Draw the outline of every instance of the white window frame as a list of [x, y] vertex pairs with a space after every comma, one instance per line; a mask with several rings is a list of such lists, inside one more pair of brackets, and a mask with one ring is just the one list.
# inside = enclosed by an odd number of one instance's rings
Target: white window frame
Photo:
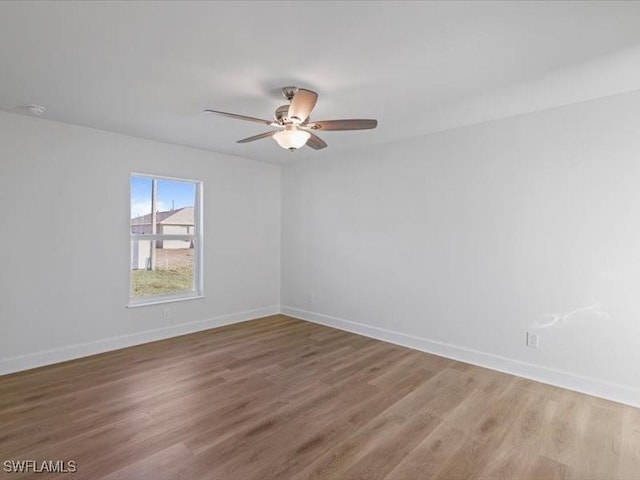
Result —
[[[129, 176], [129, 219], [128, 223], [129, 239], [129, 251], [134, 240], [156, 241], [169, 240], [194, 241], [194, 259], [193, 280], [194, 290], [177, 294], [157, 295], [146, 297], [135, 298], [131, 296], [132, 287], [131, 276], [131, 253], [129, 255], [129, 299], [128, 308], [204, 298], [203, 257], [203, 243], [204, 239], [203, 224], [203, 205], [204, 185], [202, 181], [183, 178], [136, 172], [131, 172]], [[131, 180], [134, 176], [148, 178], [152, 180], [166, 180], [193, 183], [195, 187], [194, 212], [194, 232], [190, 234], [132, 234], [130, 221], [132, 217], [131, 204]]]

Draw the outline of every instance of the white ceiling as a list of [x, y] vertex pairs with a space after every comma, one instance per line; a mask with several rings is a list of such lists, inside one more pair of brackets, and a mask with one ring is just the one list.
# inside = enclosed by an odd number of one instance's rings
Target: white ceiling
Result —
[[[34, 103], [47, 106], [45, 118], [277, 163], [329, 154], [374, 143], [388, 142], [439, 130], [640, 88], [640, 2], [309, 2], [0, 2], [0, 109], [26, 114], [23, 105]], [[269, 139], [241, 145], [234, 141], [269, 129], [256, 124], [202, 114], [205, 107], [270, 119], [276, 107], [285, 103], [278, 89], [289, 84], [315, 89], [321, 96], [311, 119], [378, 118], [378, 130], [359, 132], [326, 132], [321, 135], [330, 147], [320, 152], [305, 148], [291, 154]]]

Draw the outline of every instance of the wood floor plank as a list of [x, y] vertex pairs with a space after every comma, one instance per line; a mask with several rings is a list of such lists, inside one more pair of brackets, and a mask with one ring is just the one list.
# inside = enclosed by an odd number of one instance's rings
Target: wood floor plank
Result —
[[634, 477], [640, 477], [640, 448], [637, 447], [640, 445], [640, 409], [626, 408], [623, 415], [623, 429], [621, 445], [621, 453], [619, 469], [619, 478], [633, 480]]
[[555, 412], [556, 404], [550, 401], [545, 401], [544, 396], [533, 393], [527, 399], [515, 420], [502, 437], [496, 451], [477, 480], [489, 480], [499, 478], [524, 478], [532, 468], [535, 461], [540, 455], [542, 447], [538, 439], [543, 438], [547, 434], [545, 430]]
[[429, 435], [425, 438], [411, 451], [402, 460], [385, 478], [385, 480], [404, 480], [408, 479], [421, 480], [431, 479], [437, 471], [441, 469], [443, 465], [446, 465], [464, 439], [464, 435], [462, 431], [452, 428], [443, 422]]
[[[361, 479], [409, 480], [502, 479], [533, 480], [640, 479], [640, 410], [323, 326], [277, 315], [0, 377], [0, 460], [75, 460], [79, 469], [72, 477], [83, 480], [241, 479], [246, 480]], [[29, 472], [0, 473], [12, 479], [70, 478], [70, 476]]]
[[316, 424], [318, 428], [308, 432], [304, 432], [293, 442], [292, 449], [280, 448], [276, 456], [275, 468], [266, 468], [258, 474], [249, 475], [246, 480], [254, 480], [288, 478], [295, 473], [301, 471], [314, 459], [319, 457], [341, 441], [349, 437], [400, 399], [426, 381], [432, 376], [431, 372], [419, 370], [398, 375], [392, 390], [386, 392], [380, 392], [367, 398], [354, 402], [328, 414]]
[[193, 456], [189, 449], [181, 443], [177, 443], [159, 452], [136, 461], [133, 463], [106, 476], [102, 477], [103, 480], [126, 480], [144, 478], [152, 478], [155, 480], [169, 480], [175, 478], [193, 461]]
[[574, 463], [578, 475], [585, 480], [596, 480], [604, 478], [614, 478], [618, 476], [618, 470], [620, 459], [620, 442], [622, 438], [622, 420], [621, 409], [604, 407], [591, 403], [589, 416], [580, 451], [579, 460]]
[[538, 456], [534, 461], [531, 469], [522, 480], [576, 480], [571, 469], [565, 465], [543, 456]]
[[346, 480], [381, 480], [403, 460], [407, 453], [412, 450], [441, 423], [441, 419], [429, 413], [418, 413], [395, 429], [376, 436], [364, 450], [365, 454], [347, 470], [340, 474], [340, 477]]
[[551, 422], [551, 434], [541, 439], [543, 455], [564, 465], [574, 465], [580, 460], [582, 453], [582, 445], [586, 431], [590, 406], [588, 401], [589, 397], [565, 390], [559, 402], [557, 410]]

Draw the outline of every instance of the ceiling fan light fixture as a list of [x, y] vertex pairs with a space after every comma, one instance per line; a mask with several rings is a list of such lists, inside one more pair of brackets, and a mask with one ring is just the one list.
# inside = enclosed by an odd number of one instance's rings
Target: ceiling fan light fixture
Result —
[[275, 139], [279, 146], [286, 149], [293, 150], [300, 148], [305, 145], [310, 137], [310, 133], [296, 128], [293, 126], [289, 126], [284, 130], [282, 130], [274, 134], [273, 137]]

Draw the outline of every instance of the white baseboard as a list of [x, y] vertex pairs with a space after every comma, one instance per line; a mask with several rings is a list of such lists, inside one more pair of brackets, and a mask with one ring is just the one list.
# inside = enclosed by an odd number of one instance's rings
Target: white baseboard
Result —
[[287, 306], [281, 306], [281, 313], [297, 318], [362, 335], [417, 350], [491, 369], [567, 389], [640, 408], [640, 389], [632, 386], [607, 382], [597, 379], [577, 375], [570, 372], [550, 368], [475, 350], [386, 329]]
[[109, 338], [81, 344], [76, 344], [59, 348], [18, 356], [0, 359], [0, 375], [7, 374], [106, 352], [200, 331], [268, 316], [280, 313], [279, 305], [224, 315], [199, 321], [186, 323]]

